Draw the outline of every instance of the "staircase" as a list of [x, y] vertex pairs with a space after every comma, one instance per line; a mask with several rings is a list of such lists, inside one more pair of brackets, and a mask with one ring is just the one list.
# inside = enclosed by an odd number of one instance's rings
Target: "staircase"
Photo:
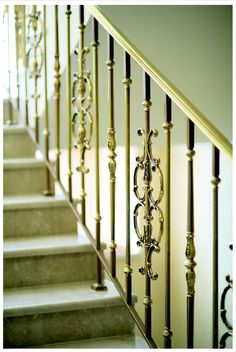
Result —
[[18, 125], [5, 125], [3, 130], [4, 134], [4, 199], [3, 204], [4, 242], [3, 246], [4, 252], [4, 348], [44, 347], [57, 348], [106, 348], [121, 347], [126, 348], [147, 347], [145, 343], [138, 337], [134, 335], [134, 324], [123, 302], [111, 282], [106, 281], [107, 291], [96, 292], [90, 288], [96, 277], [96, 256], [87, 238], [77, 234], [77, 222], [65, 199], [58, 195], [46, 197], [42, 194], [44, 189], [45, 181], [45, 166], [43, 161], [35, 158], [35, 146], [25, 127]]

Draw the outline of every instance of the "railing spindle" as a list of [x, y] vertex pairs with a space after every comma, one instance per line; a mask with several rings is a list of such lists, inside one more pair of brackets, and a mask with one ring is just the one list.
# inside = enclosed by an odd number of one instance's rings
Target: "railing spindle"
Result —
[[108, 164], [110, 173], [110, 226], [111, 240], [109, 248], [110, 248], [111, 272], [113, 277], [117, 276], [116, 275], [116, 248], [117, 246], [115, 242], [115, 199], [116, 177], [116, 161], [115, 159], [117, 155], [115, 151], [116, 147], [115, 133], [114, 112], [114, 78], [113, 74], [114, 58], [114, 40], [112, 36], [108, 34], [108, 59], [106, 63], [108, 67], [108, 94], [109, 116], [108, 138], [108, 142], [109, 156], [108, 154], [109, 162]]
[[[95, 169], [96, 174], [95, 178], [96, 178], [95, 182], [96, 188], [96, 214], [95, 218], [96, 226], [96, 246], [99, 251], [101, 248], [101, 242], [100, 233], [101, 225], [100, 202], [100, 183], [99, 150], [99, 110], [98, 87], [98, 48], [99, 44], [98, 37], [99, 32], [98, 31], [98, 24], [97, 20], [93, 17], [93, 40], [91, 44], [93, 48], [93, 90], [94, 112], [95, 134], [95, 159], [96, 171]], [[104, 284], [102, 276], [102, 272], [101, 261], [97, 256], [97, 282], [92, 285], [92, 289], [99, 291], [103, 290], [107, 290], [107, 288]]]
[[7, 32], [8, 30], [7, 38], [8, 44], [7, 42], [8, 48], [8, 87], [9, 105], [9, 119], [7, 122], [8, 124], [12, 124], [13, 122], [13, 116], [11, 98], [11, 63], [10, 56], [11, 58], [10, 41], [10, 30], [9, 15], [10, 17], [9, 10], [9, 5], [6, 5], [7, 19]]
[[19, 19], [19, 10], [18, 6], [20, 5], [16, 5], [14, 6], [15, 14], [15, 31], [16, 49], [16, 77], [17, 95], [17, 110], [19, 110], [20, 106], [20, 91], [19, 74], [19, 61], [18, 63], [19, 57]]
[[[43, 10], [44, 28], [43, 33], [44, 39], [43, 37], [44, 49], [43, 53], [44, 69], [44, 99], [45, 97], [44, 103], [45, 107], [44, 120], [44, 129], [43, 133], [45, 140], [45, 157], [48, 162], [49, 160], [49, 136], [48, 115], [48, 99], [47, 78], [47, 31], [46, 10], [46, 5], [43, 5]], [[50, 182], [50, 173], [48, 168], [46, 166], [46, 190], [44, 191], [44, 195], [47, 196], [52, 195], [51, 187]]]
[[165, 179], [164, 183], [165, 205], [165, 223], [164, 227], [165, 231], [165, 267], [166, 275], [165, 300], [165, 327], [163, 332], [164, 340], [164, 348], [171, 348], [171, 339], [172, 335], [171, 326], [171, 293], [170, 270], [170, 258], [171, 260], [170, 251], [170, 232], [171, 192], [171, 133], [171, 129], [173, 126], [171, 122], [172, 118], [172, 102], [168, 95], [166, 95], [165, 112], [165, 122], [163, 125], [165, 132], [166, 137], [165, 142], [166, 143], [165, 148]]
[[60, 180], [60, 66], [59, 45], [59, 36], [58, 15], [58, 5], [55, 5], [54, 9], [55, 13], [54, 12], [55, 22], [55, 49], [54, 76], [54, 88], [55, 94], [54, 92], [55, 106], [55, 134], [56, 154], [56, 170], [57, 180], [61, 181]]
[[[152, 152], [152, 146], [151, 137], [157, 137], [158, 133], [156, 129], [150, 129], [150, 108], [152, 104], [151, 99], [151, 86], [150, 77], [144, 70], [144, 100], [143, 104], [145, 117], [145, 129], [138, 129], [138, 135], [143, 137], [143, 155], [136, 157], [137, 164], [134, 173], [134, 192], [138, 201], [135, 207], [133, 215], [134, 217], [134, 226], [138, 239], [137, 245], [143, 247], [144, 247], [144, 266], [139, 268], [139, 272], [143, 275], [145, 275], [145, 297], [143, 302], [145, 307], [145, 335], [148, 339], [151, 338], [152, 330], [152, 311], [151, 307], [152, 303], [151, 294], [151, 280], [157, 280], [158, 274], [153, 272], [152, 265], [152, 256], [153, 252], [160, 252], [160, 246], [159, 246], [163, 232], [163, 213], [159, 206], [163, 196], [163, 175], [160, 166], [160, 158], [154, 158]], [[157, 172], [159, 185], [156, 200], [153, 196], [153, 189], [151, 186], [153, 172]], [[158, 216], [159, 230], [157, 234], [154, 238], [153, 236], [153, 224], [152, 224], [154, 210]], [[143, 195], [140, 195], [139, 190], [141, 188], [138, 182], [138, 176], [139, 172], [142, 172], [143, 178]], [[144, 216], [140, 217], [139, 214], [139, 209], [143, 209]], [[138, 221], [139, 217], [143, 220], [139, 226]]]
[[213, 190], [213, 313], [212, 320], [213, 318], [212, 333], [212, 338], [213, 348], [218, 348], [218, 308], [218, 296], [219, 292], [218, 281], [218, 186], [220, 182], [219, 174], [220, 162], [220, 156], [219, 151], [213, 144], [212, 149], [212, 172], [213, 180], [212, 178]]
[[28, 95], [28, 54], [26, 50], [26, 6], [24, 6], [24, 13], [23, 11], [24, 17], [24, 54], [25, 54], [23, 59], [24, 61], [24, 70], [25, 88], [25, 108], [26, 120], [25, 118], [26, 126], [30, 125], [29, 124], [29, 120], [28, 105], [28, 100], [29, 102]]
[[125, 132], [126, 144], [125, 150], [126, 154], [126, 170], [125, 168], [126, 174], [126, 263], [125, 267], [124, 272], [126, 276], [126, 299], [128, 304], [132, 304], [132, 276], [131, 259], [130, 236], [130, 85], [132, 84], [131, 75], [131, 64], [130, 55], [126, 52], [124, 52], [124, 56], [125, 76], [123, 82], [125, 89], [125, 114], [126, 128]]
[[[151, 279], [147, 271], [146, 275], [145, 296], [144, 302], [145, 308], [145, 318], [146, 336], [151, 338], [152, 330], [152, 321], [151, 306], [152, 302], [151, 295]], [[145, 134], [147, 137], [150, 133], [150, 108], [152, 104], [150, 100], [151, 95], [150, 76], [144, 72], [144, 101], [143, 103], [145, 115]], [[144, 179], [145, 185], [144, 184], [145, 191], [144, 189], [145, 207], [145, 215], [148, 215], [150, 210], [150, 201], [149, 197], [150, 183], [151, 179], [150, 177], [151, 173], [150, 166], [150, 158], [149, 153], [146, 153], [146, 158], [145, 169], [146, 175], [144, 175]], [[151, 235], [150, 220], [146, 218], [147, 226], [146, 231], [147, 229], [147, 235], [150, 239]], [[147, 262], [148, 254], [149, 250], [149, 246], [145, 246], [145, 262]], [[148, 148], [147, 144], [145, 147]]]
[[[86, 216], [85, 199], [86, 195], [85, 190], [85, 175], [84, 162], [85, 164], [84, 156], [85, 152], [84, 141], [81, 141], [80, 154], [80, 161], [81, 167], [80, 165], [81, 177], [81, 191], [80, 195], [81, 205], [81, 215], [82, 223], [85, 224], [86, 220]], [[83, 74], [83, 62], [84, 52], [83, 54], [84, 46], [84, 31], [85, 27], [84, 22], [84, 5], [80, 5], [80, 22], [79, 29], [80, 33], [79, 46], [79, 79], [81, 79], [81, 82], [82, 86], [80, 87], [84, 87], [84, 82], [82, 82], [83, 78], [82, 76]], [[82, 107], [82, 102], [79, 111], [81, 128], [84, 128], [84, 115]], [[81, 95], [85, 94], [84, 93], [81, 88]]]
[[194, 188], [193, 165], [193, 158], [195, 154], [194, 147], [194, 123], [189, 119], [187, 119], [187, 147], [188, 149], [186, 154], [188, 158], [188, 184], [187, 189], [188, 193], [187, 212], [187, 233], [186, 258], [185, 266], [187, 270], [186, 274], [187, 292], [187, 348], [193, 348], [194, 342], [194, 306], [195, 284], [195, 279], [196, 277], [194, 267], [195, 269], [196, 263], [194, 260], [195, 255], [194, 232]]
[[72, 201], [72, 154], [71, 156], [72, 150], [72, 139], [71, 135], [72, 131], [71, 126], [71, 69], [70, 48], [70, 24], [71, 6], [67, 5], [66, 15], [67, 17], [67, 113], [68, 135], [68, 196], [70, 201]]
[[[42, 35], [42, 31], [40, 18], [41, 12], [37, 10], [36, 4], [32, 6], [32, 12], [29, 16], [30, 20], [29, 19], [28, 26], [27, 39], [30, 45], [29, 54], [28, 52], [29, 62], [30, 77], [34, 82], [34, 92], [32, 96], [34, 100], [34, 108], [35, 130], [35, 140], [38, 144], [39, 140], [39, 126], [38, 103], [38, 99], [40, 98], [40, 94], [38, 92], [38, 78], [41, 77], [41, 72], [43, 60], [43, 51], [41, 45]], [[30, 33], [32, 29], [32, 34]]]

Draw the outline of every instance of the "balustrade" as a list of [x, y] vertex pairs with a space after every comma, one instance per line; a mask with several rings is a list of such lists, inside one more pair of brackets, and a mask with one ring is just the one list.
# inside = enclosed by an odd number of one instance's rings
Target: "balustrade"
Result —
[[[212, 162], [213, 205], [212, 216], [213, 231], [212, 312], [212, 346], [217, 349], [219, 345], [219, 236], [219, 203], [218, 188], [220, 181], [220, 152], [232, 159], [232, 145], [183, 94], [162, 75], [160, 71], [143, 56], [139, 51], [102, 13], [96, 6], [86, 6], [91, 15], [92, 33], [91, 54], [89, 47], [85, 47], [85, 34], [88, 29], [85, 19], [84, 5], [79, 5], [79, 27], [71, 29], [71, 19], [75, 14], [70, 6], [54, 6], [54, 29], [55, 33], [54, 68], [54, 89], [55, 111], [54, 128], [50, 130], [52, 117], [48, 108], [48, 64], [47, 42], [48, 28], [52, 23], [47, 21], [47, 6], [43, 5], [43, 13], [35, 4], [30, 7], [23, 6], [23, 21], [20, 22], [19, 8], [15, 5], [17, 101], [17, 110], [21, 108], [20, 98], [19, 49], [19, 29], [23, 22], [24, 73], [25, 97], [25, 122], [32, 134], [32, 112], [29, 108], [29, 101], [34, 103], [34, 123], [35, 141], [39, 145], [41, 141], [41, 117], [39, 111], [39, 101], [42, 93], [39, 89], [39, 81], [43, 69], [44, 88], [44, 120], [43, 124], [44, 146], [44, 156], [47, 167], [46, 176], [45, 195], [51, 195], [50, 180], [52, 176], [58, 182], [83, 230], [90, 240], [97, 256], [97, 277], [91, 288], [97, 291], [107, 289], [102, 272], [103, 267], [115, 285], [130, 313], [150, 347], [155, 348], [160, 342], [153, 339], [153, 329], [152, 304], [154, 300], [161, 304], [152, 288], [152, 281], [157, 279], [158, 275], [153, 268], [153, 254], [164, 250], [165, 273], [164, 277], [165, 311], [163, 335], [165, 348], [172, 348], [172, 336], [175, 332], [172, 326], [172, 305], [171, 298], [174, 294], [171, 277], [178, 268], [171, 267], [173, 251], [172, 241], [174, 234], [171, 227], [171, 218], [179, 214], [171, 214], [172, 190], [172, 145], [171, 141], [174, 122], [172, 107], [175, 103], [187, 117], [187, 214], [186, 218], [187, 230], [185, 254], [186, 280], [187, 291], [186, 296], [187, 348], [194, 348], [195, 315], [196, 307], [195, 296], [196, 282], [202, 278], [195, 274], [197, 249], [195, 235], [195, 198], [194, 187], [197, 176], [194, 172], [195, 140], [195, 129], [199, 128], [213, 145]], [[116, 225], [120, 220], [116, 215], [117, 186], [117, 163], [116, 130], [124, 123], [125, 165], [125, 235], [126, 239], [124, 277], [124, 289], [117, 277], [117, 246], [120, 237]], [[142, 139], [142, 153], [136, 157], [136, 166], [132, 171], [130, 153], [131, 143], [133, 111], [131, 100], [131, 88], [135, 80], [131, 74], [133, 61], [143, 69], [144, 100], [142, 104], [144, 112], [143, 125], [138, 130], [138, 134]], [[109, 178], [106, 185], [102, 184], [102, 190], [108, 188], [110, 197], [106, 217], [109, 212], [110, 257], [109, 261], [101, 249], [102, 226], [103, 222], [101, 214], [101, 174], [100, 145], [101, 120], [108, 122], [107, 146]], [[161, 116], [151, 118], [151, 84], [157, 84], [165, 94], [165, 113], [163, 127], [165, 153], [163, 160], [153, 152], [153, 143], [158, 135], [157, 120], [161, 121]], [[107, 36], [107, 61], [103, 63], [107, 68], [107, 106], [108, 116], [100, 116], [100, 83], [102, 78], [99, 68], [99, 54], [103, 49], [99, 42], [99, 25], [105, 29]], [[124, 88], [124, 115], [115, 116], [116, 91], [115, 68], [115, 42], [122, 47], [124, 58], [124, 78], [120, 77], [120, 83]], [[95, 234], [91, 229], [93, 225], [87, 222], [88, 207], [86, 193], [90, 186], [86, 178], [89, 171], [87, 166], [93, 139], [95, 155], [94, 172]], [[135, 309], [132, 298], [134, 283], [139, 274], [143, 275], [144, 291], [144, 323]], [[228, 275], [227, 279], [228, 285], [222, 294], [221, 309], [221, 316], [228, 330], [220, 339], [220, 346], [225, 348], [227, 338], [232, 335], [232, 327], [226, 318], [225, 297], [233, 282]], [[143, 262], [137, 274], [132, 267], [132, 253], [131, 232], [133, 228], [137, 236], [137, 245], [143, 249]], [[68, 157], [67, 178], [67, 188], [63, 185], [61, 169], [62, 163], [62, 155], [61, 134], [66, 135], [62, 127], [63, 120], [67, 126], [67, 152]], [[76, 151], [76, 160], [80, 181], [79, 210], [74, 199], [72, 179], [73, 172], [72, 155]], [[66, 52], [62, 52], [60, 38], [61, 31], [60, 8], [63, 12], [66, 35]], [[50, 133], [55, 135], [55, 166], [50, 159]], [[63, 57], [65, 61], [66, 97], [62, 93], [62, 67]], [[71, 66], [72, 55], [77, 55], [77, 72], [73, 73], [73, 82], [71, 82]], [[77, 37], [79, 47], [71, 55], [71, 35]], [[131, 210], [131, 189], [132, 185], [136, 199], [135, 209]], [[92, 74], [87, 68], [88, 56], [92, 56]], [[66, 116], [61, 116], [59, 108], [66, 105]], [[11, 94], [11, 81], [9, 68], [9, 94]], [[133, 172], [133, 186], [129, 181]], [[28, 76], [33, 83], [30, 88]], [[9, 123], [13, 123], [11, 112]], [[133, 213], [133, 224], [129, 219]], [[161, 241], [164, 236], [164, 249]], [[183, 232], [177, 236], [186, 236]]]

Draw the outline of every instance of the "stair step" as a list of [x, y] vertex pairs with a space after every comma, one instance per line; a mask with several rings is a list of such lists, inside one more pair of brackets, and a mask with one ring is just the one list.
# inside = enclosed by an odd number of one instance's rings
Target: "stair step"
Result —
[[[76, 281], [95, 280], [96, 276], [96, 255], [88, 239], [84, 235], [70, 234], [62, 234], [58, 235], [12, 238], [8, 238], [4, 240], [3, 248], [4, 252], [4, 287], [7, 288], [51, 284], [62, 283]], [[106, 246], [102, 245], [102, 251]]]
[[[134, 323], [123, 302], [112, 283], [106, 280], [108, 291], [96, 292], [89, 288], [93, 282], [88, 281], [81, 283], [71, 283], [43, 286], [20, 288], [8, 289], [4, 290], [4, 347], [26, 347], [42, 345], [52, 343], [82, 340], [107, 336], [132, 334], [134, 327]], [[137, 302], [136, 297], [133, 302]]]
[[117, 348], [142, 349], [147, 349], [149, 348], [147, 344], [143, 338], [139, 336], [135, 335], [119, 335], [115, 336], [93, 339], [76, 341], [72, 341], [63, 343], [49, 344], [37, 347], [42, 348], [83, 348], [98, 349], [96, 348], [103, 349], [108, 348], [113, 349]]
[[6, 158], [20, 158], [33, 157], [35, 156], [36, 148], [32, 140], [27, 131], [27, 128], [22, 125], [4, 125], [3, 130], [4, 139], [3, 148], [3, 157]]
[[[33, 158], [29, 158], [25, 159], [20, 158], [18, 159], [5, 159], [3, 162], [3, 168], [4, 172], [3, 181], [4, 181], [3, 185], [4, 195], [20, 195], [41, 193], [45, 190], [46, 182], [46, 167], [44, 162], [45, 161]], [[54, 191], [54, 183], [51, 177], [51, 190]]]
[[3, 208], [4, 214], [3, 219], [4, 237], [31, 236], [70, 233], [77, 232], [77, 221], [65, 198], [60, 195], [47, 197], [42, 195], [33, 195], [29, 196], [25, 195], [26, 196], [8, 196], [3, 199]]

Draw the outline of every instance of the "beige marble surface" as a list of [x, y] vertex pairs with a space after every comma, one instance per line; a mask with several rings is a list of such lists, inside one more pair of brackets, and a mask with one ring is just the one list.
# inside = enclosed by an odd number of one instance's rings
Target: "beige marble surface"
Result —
[[3, 221], [4, 237], [29, 236], [34, 236], [76, 232], [77, 228], [77, 223], [74, 215], [64, 199], [59, 197], [45, 197], [43, 196], [31, 197], [24, 196], [26, 197], [10, 197], [4, 198], [3, 205], [4, 212]]

